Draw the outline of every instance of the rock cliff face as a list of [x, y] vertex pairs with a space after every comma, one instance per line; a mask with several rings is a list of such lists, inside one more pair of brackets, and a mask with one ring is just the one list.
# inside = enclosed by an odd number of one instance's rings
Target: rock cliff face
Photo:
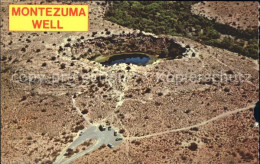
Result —
[[177, 43], [174, 37], [162, 35], [160, 36], [156, 36], [152, 34], [146, 33], [139, 31], [135, 31], [132, 33], [125, 34], [124, 32], [118, 35], [114, 35], [106, 37], [102, 36], [92, 39], [86, 40], [80, 43], [76, 41], [71, 47], [72, 53], [78, 58], [84, 57], [82, 58], [92, 59], [100, 55], [104, 55], [120, 53], [125, 52], [144, 52], [162, 58], [172, 59], [176, 58], [180, 58], [186, 55], [187, 49], [188, 46], [186, 46], [183, 44]]

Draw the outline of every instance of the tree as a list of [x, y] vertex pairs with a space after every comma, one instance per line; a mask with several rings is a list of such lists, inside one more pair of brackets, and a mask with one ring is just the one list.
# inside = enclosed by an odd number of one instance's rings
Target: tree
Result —
[[224, 38], [221, 44], [223, 48], [230, 49], [233, 47], [234, 43], [234, 42], [233, 38], [229, 37], [224, 37]]
[[215, 29], [211, 27], [207, 27], [206, 30], [206, 35], [208, 38], [209, 39], [217, 39], [221, 36], [220, 35]]

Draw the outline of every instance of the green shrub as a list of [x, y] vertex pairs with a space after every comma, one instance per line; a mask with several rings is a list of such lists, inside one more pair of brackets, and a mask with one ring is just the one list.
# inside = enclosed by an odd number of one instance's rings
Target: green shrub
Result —
[[[236, 29], [228, 25], [219, 23], [214, 20], [209, 20], [204, 17], [191, 14], [191, 5], [192, 5], [198, 2], [187, 2], [178, 1], [174, 2], [170, 1], [123, 1], [124, 2], [115, 1], [112, 7], [107, 11], [105, 15], [105, 19], [130, 28], [134, 28], [142, 30], [147, 32], [151, 32], [157, 34], [166, 34], [171, 35], [184, 36], [202, 43], [221, 48], [224, 48], [241, 54], [247, 56], [254, 58], [258, 58], [258, 33], [257, 29], [253, 30], [244, 30]], [[225, 37], [222, 42], [219, 39], [221, 34], [229, 35], [233, 36], [235, 40], [230, 37]], [[245, 41], [248, 41], [248, 47], [243, 48]], [[196, 31], [190, 32], [191, 27], [195, 28]], [[199, 32], [203, 29], [203, 33]], [[241, 41], [236, 41], [238, 39]]]

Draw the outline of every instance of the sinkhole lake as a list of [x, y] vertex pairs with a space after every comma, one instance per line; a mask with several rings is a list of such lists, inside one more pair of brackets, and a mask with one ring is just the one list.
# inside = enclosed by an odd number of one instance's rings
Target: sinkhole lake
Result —
[[110, 55], [103, 55], [99, 56], [93, 60], [100, 63], [103, 65], [111, 66], [111, 65], [123, 63], [130, 64], [141, 65], [145, 65], [153, 63], [157, 59], [154, 55], [150, 55], [145, 53], [132, 52], [134, 53], [125, 53]]

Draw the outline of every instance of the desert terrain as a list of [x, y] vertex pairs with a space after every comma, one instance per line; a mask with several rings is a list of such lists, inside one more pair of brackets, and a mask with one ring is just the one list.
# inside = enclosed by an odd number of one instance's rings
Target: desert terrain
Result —
[[193, 6], [192, 11], [195, 14], [201, 15], [206, 17], [210, 19], [215, 19], [220, 22], [223, 23], [228, 24], [233, 27], [243, 29], [254, 28], [258, 27], [258, 21], [256, 21], [258, 18], [258, 2], [254, 1], [246, 2], [241, 1], [225, 2], [212, 1], [210, 2], [204, 1], [198, 3]]
[[[95, 125], [112, 126], [123, 138], [122, 143], [112, 148], [105, 145], [73, 161], [74, 164], [123, 163], [230, 163], [257, 163], [258, 149], [258, 128], [253, 117], [253, 108], [258, 99], [258, 76], [259, 68], [258, 61], [227, 50], [205, 45], [183, 37], [163, 35], [158, 35], [124, 27], [108, 21], [103, 18], [109, 4], [104, 2], [92, 1], [88, 2], [73, 2], [73, 4], [89, 4], [90, 31], [85, 33], [49, 32], [8, 32], [8, 4], [13, 2], [1, 2], [1, 153], [1, 164], [54, 163], [62, 152], [67, 151], [67, 147], [75, 141], [83, 130]], [[107, 66], [95, 61], [96, 56], [133, 51], [140, 51], [156, 56], [157, 60], [151, 64], [145, 65], [137, 65], [124, 63]], [[217, 14], [225, 24], [233, 21], [221, 15], [218, 10], [213, 12], [211, 7], [225, 2], [215, 2], [209, 6], [208, 2], [204, 2], [204, 8], [208, 16], [213, 17]], [[76, 153], [83, 151], [96, 142], [91, 141], [69, 151]], [[178, 56], [173, 59], [170, 53], [164, 54], [164, 49], [178, 51]], [[243, 28], [257, 25], [253, 20], [247, 24], [241, 23]], [[235, 18], [250, 19], [250, 15], [243, 14], [243, 18], [237, 14]], [[23, 1], [15, 3], [31, 3], [31, 1]], [[202, 8], [200, 2], [194, 8]], [[63, 2], [52, 2], [57, 5]]]

